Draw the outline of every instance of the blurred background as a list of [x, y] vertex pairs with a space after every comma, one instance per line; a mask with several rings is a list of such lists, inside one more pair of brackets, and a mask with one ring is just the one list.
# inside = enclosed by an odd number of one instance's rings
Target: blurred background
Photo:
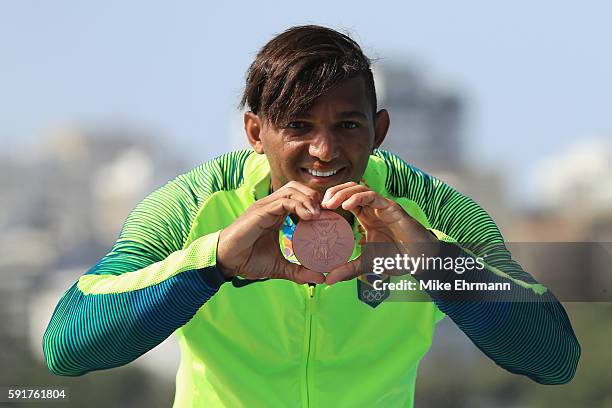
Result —
[[[1, 2], [0, 8], [0, 386], [68, 386], [73, 406], [171, 406], [179, 349], [172, 338], [126, 367], [69, 378], [51, 376], [42, 359], [41, 336], [62, 293], [110, 249], [128, 212], [148, 193], [178, 175], [226, 151], [246, 145], [238, 105], [246, 70], [261, 45], [291, 25], [322, 24], [350, 33], [374, 62], [380, 106], [390, 110], [392, 128], [383, 146], [476, 200], [494, 218], [508, 242], [612, 242], [612, 57], [609, 51], [611, 6], [605, 2], [562, 4], [550, 1], [497, 4], [481, 1], [446, 3], [406, 2], [402, 5], [318, 0], [296, 4], [264, 2], [225, 5], [220, 2], [85, 2], [73, 1], [35, 2]], [[612, 307], [611, 303], [567, 302], [566, 307], [582, 346], [582, 357], [576, 378], [566, 386], [544, 386], [508, 373], [487, 359], [447, 318], [440, 324], [432, 349], [421, 365], [417, 383], [416, 407], [436, 407], [612, 407], [610, 346]], [[572, 273], [581, 274], [587, 254]]]

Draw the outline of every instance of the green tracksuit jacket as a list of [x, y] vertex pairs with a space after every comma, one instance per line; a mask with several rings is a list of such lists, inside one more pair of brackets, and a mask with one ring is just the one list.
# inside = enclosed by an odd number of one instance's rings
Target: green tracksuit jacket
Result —
[[[493, 282], [509, 282], [526, 300], [548, 296], [547, 302], [454, 302], [432, 293], [432, 302], [369, 302], [363, 297], [365, 285], [357, 279], [336, 284], [309, 286], [282, 280], [269, 280], [241, 287], [225, 281], [216, 267], [216, 248], [220, 231], [231, 223], [258, 199], [269, 194], [270, 170], [266, 158], [249, 149], [222, 155], [169, 182], [145, 198], [129, 215], [112, 250], [66, 291], [55, 310], [43, 338], [43, 350], [52, 373], [73, 376], [129, 363], [174, 333], [180, 344], [181, 360], [176, 379], [175, 406], [278, 407], [412, 407], [418, 363], [430, 347], [437, 322], [447, 314], [483, 352], [508, 371], [529, 376], [540, 383], [565, 383], [573, 377], [581, 350], [562, 305], [515, 262], [503, 245], [488, 255], [484, 278]], [[483, 256], [488, 247], [482, 243], [503, 244], [501, 233], [486, 212], [467, 197], [388, 152], [377, 149], [371, 156], [362, 182], [385, 197], [395, 200], [413, 217], [440, 238], [475, 256]], [[460, 248], [462, 242], [481, 243], [475, 248]], [[357, 243], [352, 258], [361, 252]]]

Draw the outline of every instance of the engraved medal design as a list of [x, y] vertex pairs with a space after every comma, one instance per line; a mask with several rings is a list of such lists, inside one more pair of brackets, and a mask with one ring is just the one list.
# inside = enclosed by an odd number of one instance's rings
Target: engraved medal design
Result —
[[310, 221], [300, 220], [295, 229], [292, 240], [293, 250], [296, 257], [303, 266], [314, 271], [323, 273], [328, 272], [345, 263], [349, 260], [354, 248], [354, 238], [352, 229], [349, 223], [341, 216], [332, 211], [322, 210], [319, 219]]

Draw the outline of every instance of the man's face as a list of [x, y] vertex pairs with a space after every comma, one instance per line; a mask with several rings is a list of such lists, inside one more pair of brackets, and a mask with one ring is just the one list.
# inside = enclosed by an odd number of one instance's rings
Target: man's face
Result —
[[275, 191], [291, 180], [297, 181], [322, 193], [329, 187], [350, 181], [359, 182], [366, 168], [372, 149], [379, 146], [385, 137], [389, 122], [387, 112], [382, 110], [373, 117], [372, 108], [367, 98], [365, 82], [361, 76], [343, 82], [316, 100], [312, 108], [307, 112], [278, 127], [273, 126], [269, 121], [260, 121], [256, 115], [248, 112], [245, 116], [245, 128], [252, 146], [259, 153], [265, 153], [271, 168], [272, 187]]

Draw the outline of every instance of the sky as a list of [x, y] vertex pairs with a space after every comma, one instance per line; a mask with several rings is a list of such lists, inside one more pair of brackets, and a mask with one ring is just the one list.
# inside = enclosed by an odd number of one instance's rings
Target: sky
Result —
[[292, 25], [319, 24], [348, 31], [360, 43], [368, 56], [398, 63], [415, 63], [438, 80], [452, 84], [465, 94], [467, 102], [465, 136], [470, 162], [483, 168], [496, 168], [510, 181], [512, 194], [529, 196], [532, 171], [539, 161], [559, 154], [577, 141], [594, 138], [612, 138], [612, 56], [609, 50], [612, 37], [611, 6], [604, 2], [495, 2], [475, 1], [447, 2], [359, 2], [355, 1], [259, 2], [54, 1], [48, 2], [24, 0], [0, 3], [0, 142], [8, 150], [38, 143], [51, 129], [71, 123], [89, 125], [124, 122], [157, 132], [194, 165], [229, 150], [229, 132], [244, 83], [245, 72], [259, 48], [275, 35]]

